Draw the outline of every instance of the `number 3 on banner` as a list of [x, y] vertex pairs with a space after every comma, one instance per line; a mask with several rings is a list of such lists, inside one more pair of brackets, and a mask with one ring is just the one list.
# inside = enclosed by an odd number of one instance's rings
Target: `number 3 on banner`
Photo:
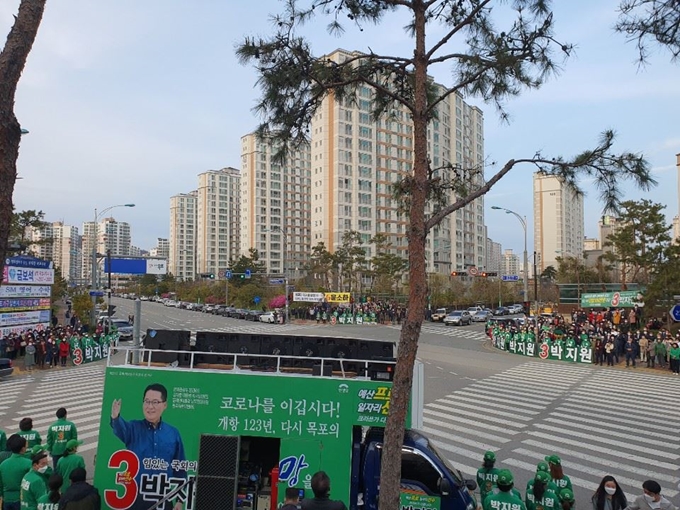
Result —
[[549, 355], [549, 348], [548, 344], [544, 343], [540, 345], [540, 350], [539, 357], [542, 359], [547, 359]]
[[73, 352], [73, 361], [74, 365], [79, 365], [83, 363], [82, 351], [80, 348], [76, 348]]
[[125, 471], [120, 471], [116, 473], [115, 484], [124, 487], [123, 496], [119, 496], [117, 490], [106, 489], [104, 492], [104, 497], [107, 504], [111, 509], [118, 510], [125, 510], [131, 507], [135, 502], [138, 492], [137, 482], [134, 480], [139, 471], [140, 465], [138, 457], [132, 452], [128, 450], [119, 450], [112, 454], [107, 467], [115, 469], [120, 468], [123, 464], [127, 465]]

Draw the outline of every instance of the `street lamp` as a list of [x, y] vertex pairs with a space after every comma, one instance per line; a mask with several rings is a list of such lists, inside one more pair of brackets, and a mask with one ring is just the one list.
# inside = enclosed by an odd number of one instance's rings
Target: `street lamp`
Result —
[[523, 256], [524, 262], [523, 273], [524, 271], [523, 280], [523, 301], [526, 303], [528, 300], [528, 263], [527, 240], [527, 224], [526, 217], [522, 217], [517, 213], [511, 210], [502, 207], [496, 206], [491, 206], [491, 209], [496, 210], [501, 210], [506, 212], [506, 214], [512, 214], [518, 219], [522, 226], [524, 231], [524, 251]]
[[[282, 270], [284, 278], [285, 288], [285, 321], [287, 325], [289, 321], [289, 301], [288, 297], [289, 283], [288, 276], [286, 270], [287, 244], [287, 240], [288, 238], [286, 229], [282, 227], [278, 226], [272, 226], [268, 229], [271, 231], [278, 231], [283, 234], [284, 240], [283, 244], [282, 261]], [[266, 227], [264, 230], [267, 231]]]
[[[97, 285], [97, 231], [99, 218], [112, 209], [122, 207], [135, 207], [135, 204], [120, 204], [118, 205], [111, 206], [98, 213], [97, 208], [94, 209], [94, 220], [92, 232], [92, 242], [91, 265], [91, 287], [92, 291], [96, 291]], [[92, 295], [93, 308], [91, 314], [91, 323], [94, 325], [96, 318], [95, 314], [96, 304], [96, 296]], [[110, 296], [110, 289], [109, 290], [109, 298]]]

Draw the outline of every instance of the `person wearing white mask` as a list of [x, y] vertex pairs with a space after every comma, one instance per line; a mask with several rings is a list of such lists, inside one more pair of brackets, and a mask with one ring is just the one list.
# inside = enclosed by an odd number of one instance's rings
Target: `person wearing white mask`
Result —
[[678, 510], [678, 508], [672, 503], [661, 495], [661, 487], [658, 482], [652, 480], [648, 480], [643, 483], [643, 495], [636, 497], [635, 501], [626, 508], [626, 510]]
[[593, 510], [622, 510], [626, 508], [628, 504], [625, 494], [614, 477], [610, 475], [604, 476], [592, 498]]
[[37, 510], [37, 500], [47, 493], [47, 486], [46, 482], [51, 474], [49, 467], [49, 461], [47, 453], [43, 451], [39, 451], [31, 456], [32, 468], [24, 477], [22, 481], [20, 496], [22, 510]]

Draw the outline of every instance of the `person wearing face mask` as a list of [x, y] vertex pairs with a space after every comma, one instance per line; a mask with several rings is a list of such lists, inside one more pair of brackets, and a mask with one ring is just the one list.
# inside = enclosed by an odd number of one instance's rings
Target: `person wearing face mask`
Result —
[[488, 451], [484, 453], [483, 464], [477, 471], [477, 483], [480, 489], [480, 500], [483, 502], [487, 495], [492, 492], [497, 482], [498, 474], [500, 470], [494, 467], [496, 459], [496, 454], [492, 451]]
[[669, 353], [670, 367], [674, 375], [678, 375], [680, 371], [680, 349], [678, 341], [673, 341]]
[[47, 480], [52, 473], [48, 474], [49, 463], [47, 453], [42, 451], [33, 455], [31, 459], [32, 464], [32, 468], [24, 477], [21, 484], [20, 498], [21, 502], [21, 510], [37, 510], [37, 503], [39, 499], [47, 493]]
[[592, 498], [593, 510], [624, 510], [628, 505], [626, 497], [615, 478], [610, 475], [604, 476]]
[[661, 487], [659, 483], [653, 480], [647, 480], [642, 485], [643, 491], [643, 495], [636, 497], [633, 503], [628, 505], [625, 510], [679, 510], [676, 506], [661, 495]]
[[548, 488], [548, 484], [552, 483], [549, 473], [544, 471], [537, 471], [531, 490], [526, 490], [525, 499], [527, 510], [558, 510], [559, 506], [558, 496], [552, 490]]

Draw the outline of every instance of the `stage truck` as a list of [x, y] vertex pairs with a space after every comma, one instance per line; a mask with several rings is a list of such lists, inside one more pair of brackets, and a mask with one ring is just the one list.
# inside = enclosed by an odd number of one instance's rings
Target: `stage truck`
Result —
[[[212, 333], [160, 330], [148, 330], [143, 348], [122, 347], [108, 358], [94, 481], [106, 508], [117, 510], [166, 509], [205, 510], [230, 509], [274, 510], [282, 504], [286, 488], [298, 488], [301, 498], [313, 498], [310, 481], [314, 473], [323, 469], [331, 478], [331, 498], [344, 501], [349, 509], [378, 509], [383, 431], [387, 418], [395, 359], [394, 343], [327, 337]], [[474, 510], [477, 505], [473, 494], [476, 482], [464, 479], [459, 470], [435, 448], [426, 435], [416, 429], [421, 426], [423, 406], [423, 368], [417, 361], [407, 427], [402, 452], [401, 510]]]

